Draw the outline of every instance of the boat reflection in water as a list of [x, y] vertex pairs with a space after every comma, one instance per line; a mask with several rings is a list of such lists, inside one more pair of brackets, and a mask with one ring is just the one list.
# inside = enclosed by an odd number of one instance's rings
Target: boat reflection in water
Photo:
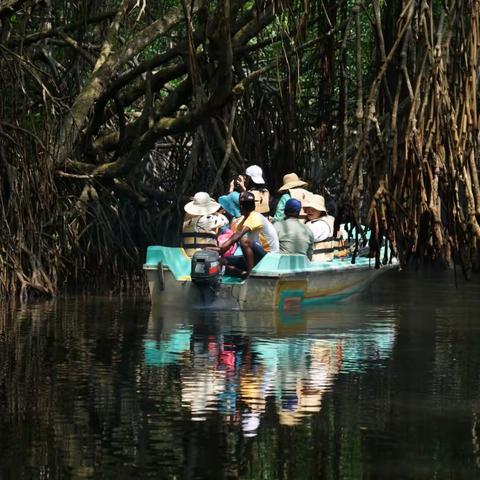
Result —
[[385, 308], [376, 319], [375, 314], [359, 315], [357, 307], [337, 305], [329, 308], [292, 312], [213, 312], [158, 310], [153, 307], [144, 344], [145, 364], [153, 385], [158, 385], [155, 376], [174, 366], [180, 372], [179, 385], [182, 406], [189, 409], [192, 420], [203, 421], [212, 412], [219, 412], [227, 422], [241, 426], [244, 436], [255, 436], [262, 420], [273, 407], [282, 425], [298, 425], [305, 416], [320, 412], [322, 405], [322, 397], [332, 389], [339, 374], [363, 371], [373, 365], [381, 365], [390, 356], [396, 336], [395, 316], [385, 317]]

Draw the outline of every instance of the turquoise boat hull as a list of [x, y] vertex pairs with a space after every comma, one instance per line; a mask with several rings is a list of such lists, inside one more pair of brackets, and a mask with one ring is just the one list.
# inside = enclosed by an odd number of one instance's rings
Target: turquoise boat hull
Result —
[[255, 267], [248, 278], [244, 280], [224, 276], [216, 287], [200, 286], [192, 282], [190, 276], [190, 259], [181, 248], [158, 246], [150, 246], [147, 252], [147, 259], [143, 268], [146, 274], [152, 303], [158, 305], [192, 308], [237, 309], [259, 310], [266, 309], [284, 309], [321, 303], [338, 301], [357, 293], [382, 273], [398, 266], [392, 263], [375, 270], [373, 260], [365, 258], [357, 258], [355, 264], [351, 263], [351, 258], [337, 259], [327, 262], [311, 262], [303, 255], [267, 254]]

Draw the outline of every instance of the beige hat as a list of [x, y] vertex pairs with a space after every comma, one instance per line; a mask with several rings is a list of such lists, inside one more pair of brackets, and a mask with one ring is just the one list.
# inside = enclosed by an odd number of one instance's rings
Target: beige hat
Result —
[[185, 205], [184, 209], [187, 213], [195, 216], [202, 215], [206, 215], [211, 214], [217, 211], [221, 206], [221, 205], [211, 198], [208, 193], [204, 192], [199, 192], [194, 195], [193, 200]]
[[299, 179], [298, 175], [295, 173], [288, 173], [290, 174], [286, 174], [283, 178], [283, 184], [279, 189], [279, 191], [283, 191], [288, 190], [292, 188], [306, 186], [308, 182], [305, 182]]
[[324, 197], [318, 194], [310, 194], [303, 203], [303, 207], [306, 208], [312, 208], [320, 212], [327, 212], [325, 205], [325, 202]]

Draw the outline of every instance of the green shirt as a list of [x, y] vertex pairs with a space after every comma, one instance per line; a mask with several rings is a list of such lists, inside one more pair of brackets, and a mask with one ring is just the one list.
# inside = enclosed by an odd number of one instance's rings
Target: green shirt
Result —
[[302, 221], [297, 218], [289, 218], [275, 223], [274, 226], [278, 234], [280, 246], [280, 253], [295, 254], [303, 254], [311, 258], [313, 253], [314, 237], [312, 232]]
[[273, 218], [272, 223], [275, 223], [281, 221], [285, 219], [284, 211], [286, 202], [287, 202], [291, 197], [290, 193], [284, 193], [280, 198], [277, 205], [274, 217]]

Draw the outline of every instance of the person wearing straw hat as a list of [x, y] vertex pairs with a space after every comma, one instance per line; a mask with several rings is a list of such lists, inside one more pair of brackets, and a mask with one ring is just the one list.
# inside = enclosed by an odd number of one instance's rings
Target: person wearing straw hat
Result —
[[[270, 210], [270, 193], [266, 187], [266, 183], [263, 177], [263, 171], [261, 167], [257, 165], [250, 165], [245, 171], [245, 175], [239, 175], [236, 180], [236, 184], [241, 191], [248, 191], [254, 194], [255, 198], [255, 211], [256, 211], [268, 217]], [[233, 188], [231, 184], [231, 189]]]
[[319, 261], [332, 260], [334, 256], [334, 252], [341, 247], [340, 240], [334, 237], [334, 226], [335, 218], [329, 215], [326, 209], [324, 197], [318, 194], [310, 194], [305, 201], [304, 206], [305, 212], [308, 220], [305, 224], [313, 233], [315, 242], [314, 244], [313, 261]]
[[[286, 202], [291, 198], [296, 199], [303, 203], [310, 194], [310, 192], [302, 187], [306, 186], [308, 183], [300, 179], [296, 173], [288, 173], [283, 178], [283, 184], [278, 191], [282, 194], [278, 203], [275, 214], [273, 218], [273, 222], [281, 221], [285, 219], [285, 215], [284, 211]], [[300, 213], [300, 218], [306, 218], [303, 207]]]
[[185, 205], [184, 209], [187, 215], [183, 224], [182, 235], [182, 245], [187, 255], [191, 257], [198, 249], [207, 248], [218, 249], [217, 236], [221, 228], [229, 223], [225, 216], [218, 213], [221, 206], [205, 192], [197, 192], [191, 201]]

